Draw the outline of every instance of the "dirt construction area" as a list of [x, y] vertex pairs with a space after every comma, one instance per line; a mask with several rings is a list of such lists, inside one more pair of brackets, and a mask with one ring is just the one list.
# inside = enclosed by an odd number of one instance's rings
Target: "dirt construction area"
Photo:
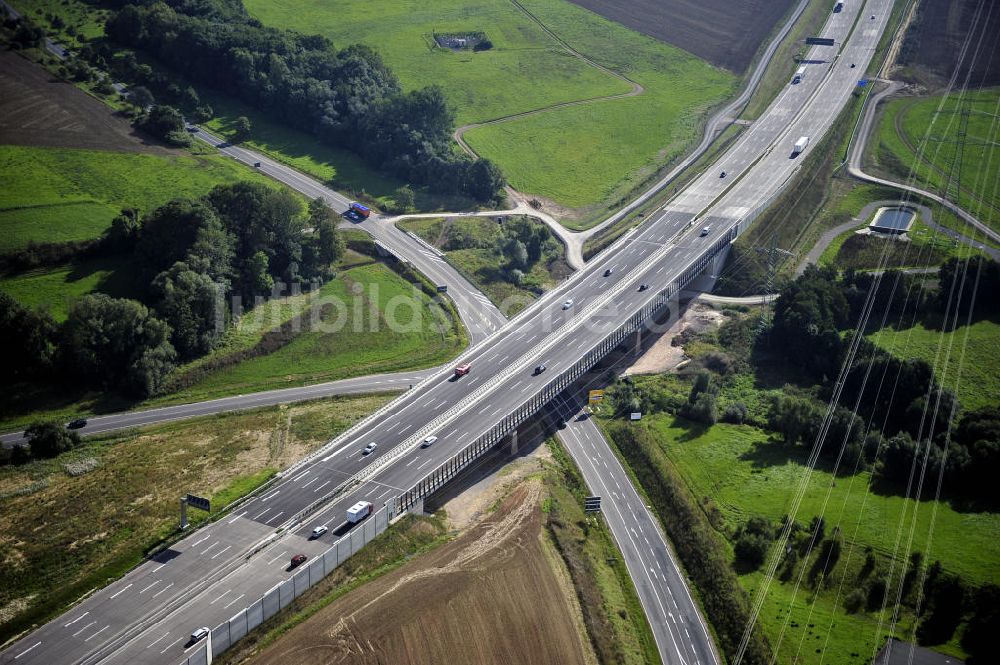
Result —
[[559, 556], [543, 537], [542, 484], [535, 478], [518, 484], [489, 516], [467, 530], [456, 539], [342, 597], [284, 635], [250, 662], [256, 665], [323, 665], [339, 663], [399, 663], [437, 665], [449, 663], [506, 665], [512, 663], [575, 664], [590, 662], [583, 646], [573, 592]]
[[72, 85], [56, 78], [39, 65], [24, 58], [12, 51], [1, 51], [0, 56], [0, 144], [91, 149], [168, 154], [176, 154], [175, 151], [147, 142], [135, 132], [128, 121], [115, 115], [111, 109]]
[[686, 337], [699, 334], [709, 328], [720, 325], [725, 318], [724, 314], [711, 305], [700, 302], [696, 298], [683, 309], [680, 317], [672, 323], [669, 329], [652, 344], [625, 370], [624, 374], [654, 374], [676, 370], [689, 359], [684, 354], [683, 342]]
[[732, 0], [570, 0], [576, 4], [636, 31], [683, 49], [713, 64], [739, 74], [745, 71], [763, 41], [793, 4], [793, 0], [745, 0], [737, 3]]

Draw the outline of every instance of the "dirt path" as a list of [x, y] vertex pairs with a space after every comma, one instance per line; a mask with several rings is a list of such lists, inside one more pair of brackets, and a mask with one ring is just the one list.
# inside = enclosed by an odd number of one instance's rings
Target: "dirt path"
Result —
[[629, 92], [612, 95], [602, 96], [560, 103], [528, 111], [508, 115], [477, 123], [468, 124], [457, 128], [453, 134], [454, 139], [465, 152], [471, 156], [478, 158], [480, 156], [464, 141], [464, 134], [469, 130], [488, 125], [497, 124], [552, 111], [585, 104], [622, 99], [639, 95], [644, 92], [643, 86], [627, 77], [600, 64], [578, 51], [557, 35], [517, 0], [510, 0], [513, 5], [533, 22], [537, 24], [543, 32], [555, 41], [570, 54], [588, 65], [597, 69], [606, 74], [630, 84], [632, 88]]
[[341, 663], [388, 663], [435, 664], [453, 662], [484, 664], [530, 663], [559, 665], [585, 662], [584, 648], [573, 617], [573, 607], [542, 545], [543, 516], [539, 507], [543, 492], [540, 480], [529, 480], [517, 486], [485, 521], [481, 521], [455, 540], [341, 598], [291, 630], [250, 662], [257, 664], [323, 665]]

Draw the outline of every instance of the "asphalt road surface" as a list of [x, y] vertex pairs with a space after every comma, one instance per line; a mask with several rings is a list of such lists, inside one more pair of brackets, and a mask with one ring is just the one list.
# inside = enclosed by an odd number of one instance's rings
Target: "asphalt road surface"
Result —
[[[94, 435], [129, 428], [195, 417], [321, 398], [338, 395], [359, 394], [407, 390], [435, 372], [437, 368], [406, 372], [373, 375], [304, 386], [253, 393], [187, 404], [101, 416], [90, 417], [85, 427], [74, 430], [85, 435]], [[14, 432], [0, 436], [0, 443], [11, 444], [23, 441], [23, 432]]]
[[[177, 663], [185, 656], [187, 637], [195, 626], [216, 626], [289, 575], [286, 558], [292, 553], [318, 554], [332, 542], [331, 533], [314, 542], [307, 538], [314, 524], [342, 522], [345, 508], [362, 498], [379, 505], [402, 492], [530, 400], [558, 373], [565, 371], [713, 247], [727, 233], [770, 202], [830, 126], [856, 86], [857, 72], [864, 72], [890, 14], [890, 0], [866, 2], [856, 29], [851, 30], [858, 9], [854, 2], [832, 17], [821, 33], [840, 41], [851, 35], [837, 59], [837, 47], [815, 47], [808, 57], [825, 63], [812, 65], [803, 83], [786, 88], [758, 121], [722, 156], [718, 163], [640, 227], [469, 351], [461, 359], [472, 364], [472, 373], [457, 380], [442, 370], [399, 398], [386, 410], [336, 440], [226, 518], [186, 537], [164, 556], [145, 563], [110, 586], [94, 593], [71, 611], [15, 643], [0, 656], [0, 663]], [[300, 522], [294, 515], [349, 478], [353, 482], [320, 512]], [[692, 648], [686, 635], [659, 633], [671, 643], [658, 646], [668, 662], [685, 662], [672, 655]], [[247, 559], [252, 546], [281, 527], [287, 528], [266, 548]], [[790, 156], [791, 146], [800, 135], [812, 137], [806, 155]], [[430, 433], [439, 437], [432, 447], [420, 448], [420, 441]], [[360, 451], [369, 441], [380, 444], [374, 453], [364, 457]], [[569, 297], [575, 304], [565, 310], [559, 304]], [[542, 362], [546, 371], [532, 372]]]

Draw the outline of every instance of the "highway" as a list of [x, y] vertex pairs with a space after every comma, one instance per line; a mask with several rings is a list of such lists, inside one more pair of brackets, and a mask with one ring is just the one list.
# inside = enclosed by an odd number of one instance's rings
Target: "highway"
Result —
[[633, 485], [629, 476], [594, 422], [580, 406], [563, 396], [554, 407], [566, 427], [558, 432], [558, 437], [581, 472], [590, 491], [601, 498], [602, 512], [622, 555], [658, 645], [669, 645], [673, 652], [660, 650], [663, 663], [716, 663], [720, 662], [701, 616], [657, 520]]
[[[484, 435], [509, 413], [519, 413], [561, 372], [566, 370], [707, 253], [724, 244], [778, 194], [805, 155], [791, 158], [791, 145], [799, 135], [812, 137], [805, 154], [815, 148], [855, 88], [857, 74], [864, 71], [892, 9], [889, 0], [868, 1], [856, 30], [852, 30], [856, 5], [832, 15], [822, 34], [840, 40], [851, 34], [838, 60], [835, 47], [815, 47], [807, 57], [827, 63], [812, 66], [803, 84], [785, 87], [773, 104], [713, 166], [640, 227], [462, 356], [473, 372], [455, 381], [446, 371], [438, 372], [341, 437], [223, 519], [177, 543], [167, 554], [145, 563], [105, 589], [97, 591], [71, 611], [15, 643], [0, 656], [0, 663], [177, 663], [186, 655], [185, 640], [195, 626], [215, 626], [288, 575], [287, 558], [291, 553], [318, 554], [334, 540], [331, 533], [314, 542], [307, 537], [315, 523], [339, 523], [346, 507], [362, 498], [379, 505], [406, 490], [464, 446]], [[707, 663], [688, 637], [660, 631], [656, 637], [666, 662]], [[320, 512], [301, 522], [293, 516], [349, 478], [355, 480]], [[247, 559], [253, 545], [283, 526], [287, 529], [269, 547]], [[430, 433], [439, 437], [432, 447], [420, 448], [420, 441]], [[369, 441], [380, 444], [374, 453], [364, 457], [360, 451]], [[685, 632], [704, 630], [700, 624], [690, 623]], [[670, 654], [694, 653], [694, 661]], [[560, 304], [570, 297], [574, 305], [564, 309]]]

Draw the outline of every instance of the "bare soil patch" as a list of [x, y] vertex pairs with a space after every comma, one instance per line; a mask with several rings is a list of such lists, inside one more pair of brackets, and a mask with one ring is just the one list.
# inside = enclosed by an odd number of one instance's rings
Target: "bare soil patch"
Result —
[[324, 665], [338, 663], [385, 663], [436, 664], [452, 662], [505, 665], [509, 663], [576, 664], [586, 661], [571, 606], [542, 546], [541, 482], [530, 481], [515, 488], [491, 516], [451, 542], [341, 598], [296, 627], [250, 662], [260, 664]]
[[729, 0], [570, 0], [576, 4], [641, 33], [681, 48], [711, 63], [739, 74], [745, 71], [762, 42], [792, 4], [792, 0], [747, 0], [740, 2]]
[[53, 76], [40, 66], [11, 51], [2, 51], [0, 55], [0, 143], [7, 144], [50, 147], [59, 147], [164, 154], [179, 154], [138, 134], [124, 118], [116, 116], [111, 109], [72, 85]]
[[718, 326], [725, 318], [724, 314], [710, 305], [694, 300], [685, 309], [676, 322], [663, 334], [630, 366], [625, 370], [625, 374], [655, 374], [674, 370], [678, 368], [687, 360], [683, 345], [684, 340], [700, 333], [712, 326]]

